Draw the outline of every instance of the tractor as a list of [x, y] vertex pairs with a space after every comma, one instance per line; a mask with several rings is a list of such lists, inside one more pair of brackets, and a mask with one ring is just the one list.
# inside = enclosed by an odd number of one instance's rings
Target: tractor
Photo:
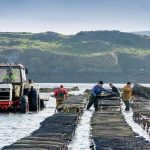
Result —
[[27, 83], [26, 74], [28, 74], [28, 69], [26, 69], [23, 65], [16, 63], [13, 64], [9, 63], [10, 64], [5, 63], [1, 63], [0, 66], [0, 112], [21, 112], [25, 113], [31, 111], [38, 111], [44, 108], [44, 101], [40, 100], [39, 91], [39, 89], [36, 89], [32, 86], [26, 93], [25, 90], [25, 84]]

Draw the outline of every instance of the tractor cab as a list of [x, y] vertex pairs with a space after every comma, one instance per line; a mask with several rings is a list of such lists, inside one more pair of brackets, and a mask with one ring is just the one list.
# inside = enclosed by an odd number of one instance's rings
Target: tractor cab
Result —
[[23, 94], [24, 86], [25, 81], [26, 83], [26, 69], [20, 64], [0, 64], [0, 109], [4, 109], [6, 110], [14, 106], [17, 107], [17, 105], [19, 105], [20, 98]]

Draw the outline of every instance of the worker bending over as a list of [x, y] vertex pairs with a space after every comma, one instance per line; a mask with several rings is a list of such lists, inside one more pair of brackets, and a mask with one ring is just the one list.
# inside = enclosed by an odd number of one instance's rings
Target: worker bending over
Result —
[[68, 94], [67, 91], [63, 86], [62, 84], [61, 86], [54, 91], [54, 95], [56, 99], [56, 109], [58, 113], [59, 111], [59, 107], [62, 103], [64, 100], [68, 98]]
[[98, 110], [98, 103], [97, 96], [101, 95], [102, 91], [107, 92], [105, 93], [109, 93], [113, 95], [117, 95], [115, 93], [105, 89], [101, 86], [103, 86], [103, 81], [99, 81], [99, 83], [93, 87], [92, 92], [91, 90], [91, 94], [88, 105], [87, 106], [87, 110], [89, 110], [89, 109], [92, 105], [94, 103], [95, 112], [96, 111]]
[[118, 88], [116, 87], [111, 83], [109, 83], [110, 88], [111, 86], [112, 92], [116, 93], [116, 95], [114, 96], [120, 97], [120, 92]]

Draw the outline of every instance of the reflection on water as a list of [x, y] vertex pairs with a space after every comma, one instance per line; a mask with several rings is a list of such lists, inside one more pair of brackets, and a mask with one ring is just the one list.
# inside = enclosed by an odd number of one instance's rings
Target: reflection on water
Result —
[[50, 98], [50, 100], [46, 102], [47, 109], [46, 107], [46, 109], [42, 111], [37, 113], [25, 114], [17, 114], [19, 113], [13, 114], [14, 113], [6, 114], [0, 114], [0, 149], [4, 146], [12, 143], [19, 139], [24, 137], [28, 135], [35, 130], [39, 128], [41, 122], [47, 117], [53, 115], [53, 114], [55, 110], [55, 102], [54, 98]]

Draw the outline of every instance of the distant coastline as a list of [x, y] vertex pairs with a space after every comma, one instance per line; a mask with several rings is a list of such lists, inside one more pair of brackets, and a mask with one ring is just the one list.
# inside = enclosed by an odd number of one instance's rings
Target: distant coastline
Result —
[[107, 82], [111, 82], [120, 83], [129, 81], [133, 82], [148, 83], [150, 82], [149, 73], [150, 75], [150, 39], [148, 36], [140, 35], [132, 33], [128, 33], [117, 31], [82, 31], [74, 35], [64, 35], [54, 32], [36, 33], [16, 32], [10, 33], [0, 32], [0, 62], [17, 62], [21, 63], [29, 69], [29, 73], [28, 77], [33, 79], [34, 81], [47, 83], [48, 82], [72, 82], [87, 83], [96, 82], [101, 79]]

